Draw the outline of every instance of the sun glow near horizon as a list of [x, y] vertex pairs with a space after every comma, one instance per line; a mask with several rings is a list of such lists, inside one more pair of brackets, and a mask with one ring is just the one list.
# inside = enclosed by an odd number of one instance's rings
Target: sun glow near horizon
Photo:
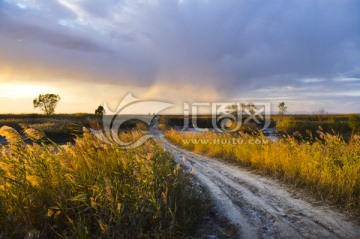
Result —
[[53, 93], [62, 97], [56, 112], [93, 112], [103, 102], [110, 102], [114, 109], [125, 95], [132, 93], [140, 99], [163, 101], [178, 105], [181, 112], [183, 102], [246, 101], [270, 102], [276, 105], [285, 101], [289, 112], [316, 112], [323, 108], [328, 112], [345, 113], [360, 112], [360, 49], [358, 12], [360, 1], [320, 1], [316, 5], [303, 1], [220, 1], [212, 0], [116, 1], [111, 0], [95, 1], [84, 0], [80, 1], [62, 0], [54, 1], [0, 0], [0, 27], [0, 98], [3, 102], [0, 107], [0, 113], [33, 112], [32, 100], [40, 94]]
[[26, 83], [4, 83], [0, 85], [0, 98], [18, 99], [35, 97], [40, 94], [45, 94], [49, 92], [53, 92], [56, 90], [53, 88], [48, 86], [38, 85]]

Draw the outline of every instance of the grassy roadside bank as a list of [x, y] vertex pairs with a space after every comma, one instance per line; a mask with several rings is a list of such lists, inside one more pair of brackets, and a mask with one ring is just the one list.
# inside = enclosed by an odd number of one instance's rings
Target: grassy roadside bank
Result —
[[234, 135], [209, 132], [204, 133], [184, 132], [170, 130], [165, 133], [167, 139], [183, 148], [231, 162], [235, 162], [275, 177], [294, 185], [307, 189], [325, 199], [337, 204], [348, 210], [353, 210], [358, 214], [360, 210], [360, 137], [356, 135], [351, 137], [349, 141], [344, 141], [341, 137], [319, 132], [321, 139], [314, 139], [312, 143], [305, 140], [300, 140], [293, 137], [284, 137], [275, 142], [268, 140], [263, 136], [254, 136], [246, 134], [240, 134]]
[[[25, 144], [18, 132], [9, 127], [1, 127], [0, 132], [10, 143], [5, 147], [0, 147], [0, 238], [69, 238], [180, 238], [189, 233], [202, 215], [203, 209], [203, 198], [194, 188], [190, 178], [174, 162], [171, 155], [151, 141], [140, 147], [133, 150], [123, 150], [111, 145], [100, 143], [91, 133], [85, 133], [83, 137], [78, 137], [73, 145], [60, 146], [39, 143]], [[35, 130], [27, 130], [28, 138], [38, 139], [42, 134]], [[123, 135], [128, 138], [138, 137], [137, 132]]]

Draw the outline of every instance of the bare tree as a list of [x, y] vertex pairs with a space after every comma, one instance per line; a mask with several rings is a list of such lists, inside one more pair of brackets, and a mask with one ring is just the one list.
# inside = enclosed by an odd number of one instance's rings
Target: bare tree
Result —
[[285, 102], [281, 102], [281, 104], [280, 102], [278, 106], [279, 110], [279, 114], [281, 114], [283, 116], [286, 111], [287, 111], [287, 107], [285, 106]]

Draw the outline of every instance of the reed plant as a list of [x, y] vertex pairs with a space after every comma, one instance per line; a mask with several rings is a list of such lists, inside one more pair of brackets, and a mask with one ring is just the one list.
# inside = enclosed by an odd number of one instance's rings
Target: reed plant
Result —
[[[0, 135], [7, 138], [8, 144], [0, 147], [0, 238], [181, 238], [190, 233], [200, 218], [204, 209], [204, 196], [193, 185], [191, 177], [184, 172], [174, 161], [171, 155], [153, 141], [149, 141], [142, 146], [131, 150], [125, 150], [113, 145], [102, 143], [86, 130], [83, 136], [76, 138], [75, 143], [61, 146], [43, 141], [44, 134], [36, 129], [27, 129], [23, 132], [32, 140], [32, 144], [24, 143], [24, 137], [11, 127], [3, 126], [0, 130]], [[124, 136], [134, 138], [139, 137], [139, 133], [134, 131]]]
[[284, 136], [276, 140], [269, 140], [262, 134], [255, 135], [239, 133], [234, 134], [207, 132], [203, 133], [185, 132], [170, 130], [165, 133], [168, 140], [184, 148], [218, 158], [222, 160], [238, 163], [287, 182], [296, 186], [305, 188], [315, 193], [323, 199], [337, 204], [341, 207], [358, 212], [360, 211], [360, 135], [353, 135], [350, 139], [345, 141], [341, 136], [322, 132], [321, 130], [317, 132], [318, 138], [313, 138], [312, 134], [304, 138], [298, 134], [291, 136]]

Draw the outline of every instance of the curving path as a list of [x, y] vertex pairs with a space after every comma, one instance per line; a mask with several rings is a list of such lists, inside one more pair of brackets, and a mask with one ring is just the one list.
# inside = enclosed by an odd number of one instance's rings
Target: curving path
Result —
[[245, 169], [219, 161], [215, 159], [200, 155], [181, 149], [170, 143], [161, 135], [159, 138], [166, 149], [173, 154], [176, 161], [184, 166], [189, 170], [193, 170], [198, 181], [209, 190], [217, 213], [221, 216], [226, 217], [230, 224], [236, 228], [239, 233], [240, 238], [312, 238], [316, 239], [323, 238], [329, 239], [334, 238], [360, 238], [360, 225], [351, 221], [343, 214], [323, 205], [323, 203], [310, 203], [309, 200], [293, 190], [272, 179], [255, 174]]

